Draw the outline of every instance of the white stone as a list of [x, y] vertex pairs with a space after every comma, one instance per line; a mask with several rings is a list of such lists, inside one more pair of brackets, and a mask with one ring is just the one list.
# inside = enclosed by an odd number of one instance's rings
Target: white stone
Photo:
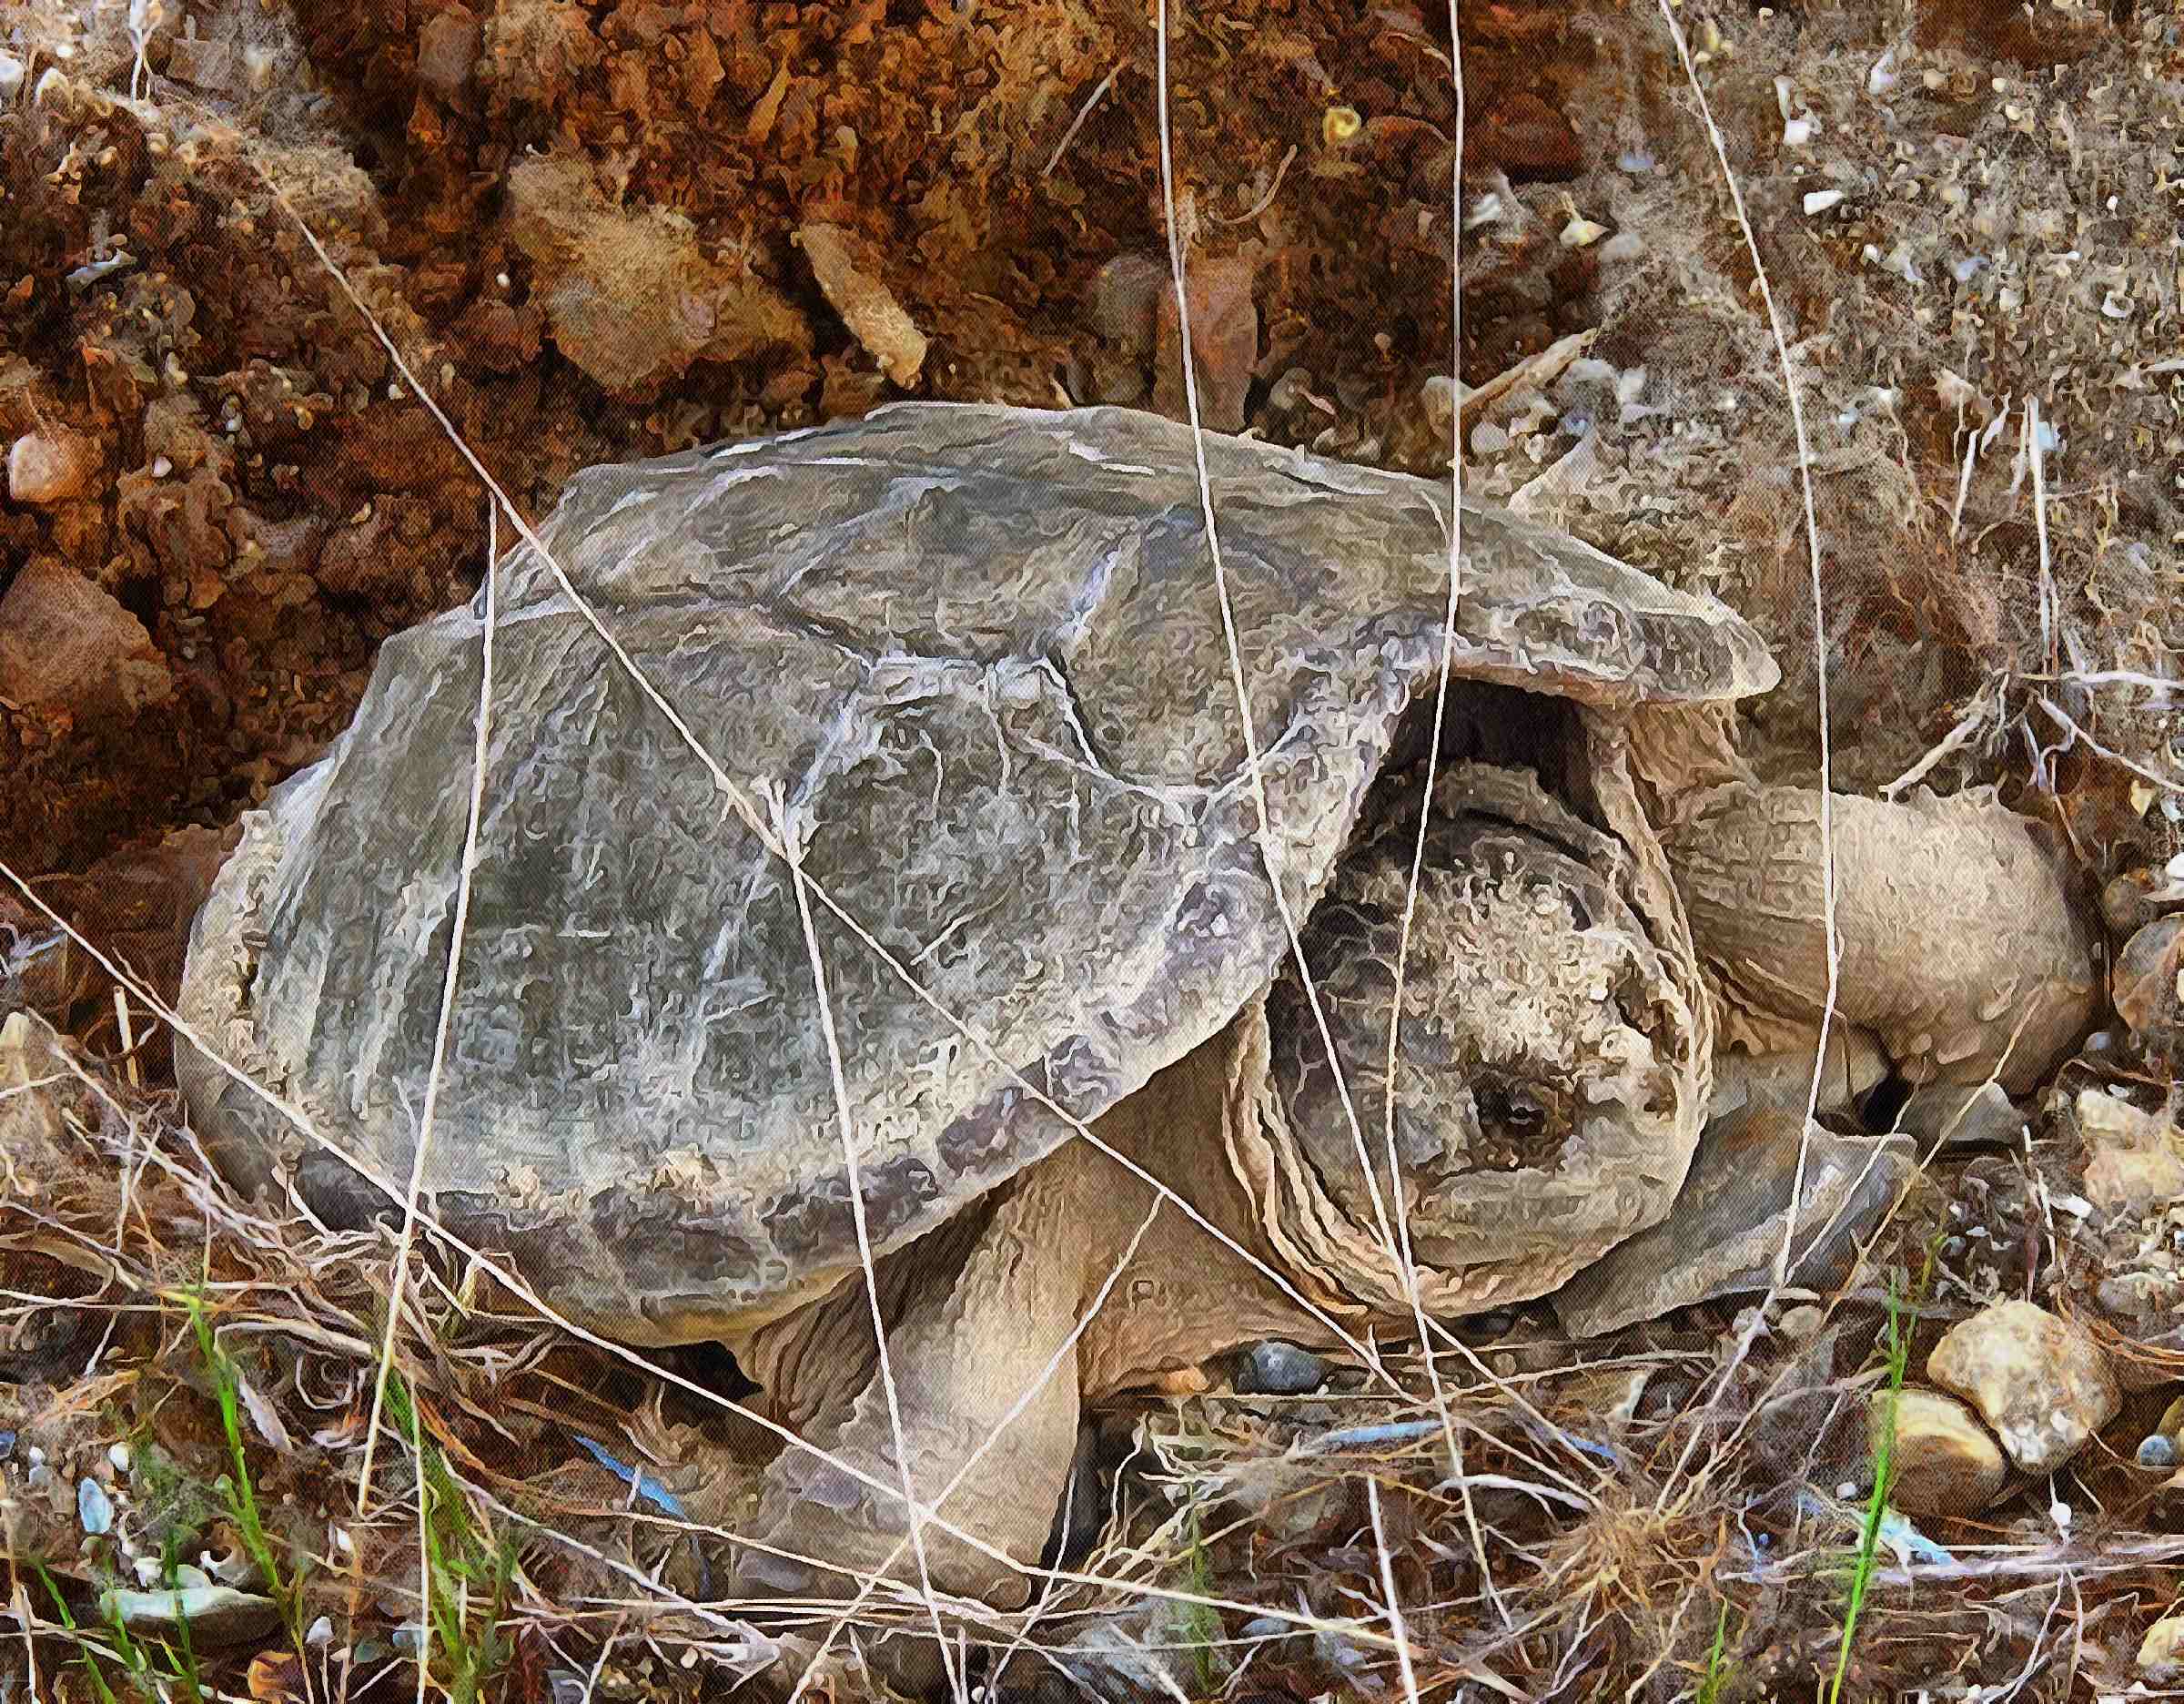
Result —
[[1997, 1435], [2011, 1460], [2025, 1472], [2049, 1473], [2071, 1458], [2119, 1410], [2120, 1395], [2105, 1352], [2078, 1328], [2029, 1303], [2015, 1301], [1994, 1304], [1951, 1329], [1934, 1348], [1926, 1371], [1933, 1382], [1968, 1399]]

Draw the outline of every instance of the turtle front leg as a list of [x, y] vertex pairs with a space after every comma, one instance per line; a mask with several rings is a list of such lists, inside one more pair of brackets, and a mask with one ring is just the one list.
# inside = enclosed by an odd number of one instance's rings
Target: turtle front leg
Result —
[[[1077, 1445], [1080, 1400], [1148, 1390], [1179, 1393], [1204, 1387], [1206, 1363], [1268, 1336], [1326, 1344], [1332, 1325], [1269, 1283], [1243, 1249], [1255, 1242], [1258, 1209], [1231, 1167], [1225, 1132], [1264, 1067], [1249, 1019], [1157, 1074], [1100, 1119], [1101, 1138], [1129, 1167], [1082, 1139], [1071, 1140], [968, 1212], [883, 1262], [876, 1276], [906, 1456], [916, 1496], [999, 1555], [925, 1526], [926, 1566], [936, 1588], [1006, 1608], [1021, 1605], [1060, 1509]], [[900, 1487], [901, 1474], [863, 1277], [854, 1275], [823, 1301], [761, 1332], [741, 1358], [784, 1425], [886, 1487]], [[916, 1582], [903, 1501], [792, 1445], [767, 1468], [753, 1537], [819, 1563]], [[742, 1585], [753, 1594], [848, 1592], [849, 1578], [743, 1547], [737, 1561]], [[1161, 1195], [1153, 1176], [1193, 1209], [1188, 1215]]]
[[[894, 1405], [880, 1374], [864, 1280], [854, 1274], [825, 1300], [762, 1332], [746, 1358], [776, 1414], [813, 1448], [789, 1444], [765, 1471], [753, 1536], [773, 1549], [738, 1547], [738, 1585], [752, 1595], [853, 1596], [861, 1577], [875, 1573], [915, 1584], [920, 1573], [901, 1491], [906, 1462], [911, 1492], [944, 1521], [978, 1536], [994, 1555], [923, 1522], [925, 1568], [935, 1590], [1013, 1608], [1029, 1595], [1023, 1566], [1036, 1565], [1061, 1499], [1077, 1439], [1080, 1376], [1071, 1334], [1081, 1296], [1084, 1252], [1068, 1222], [1065, 1168], [1036, 1167], [960, 1221], [888, 1258], [878, 1271]], [[868, 1476], [883, 1492], [814, 1451]]]
[[[1831, 798], [1839, 944], [1838, 1023], [1865, 1029], [1908, 1082], [1978, 1082], [1993, 1075], [2013, 1094], [2030, 1090], [2094, 1020], [2099, 993], [2092, 932], [2064, 866], [2035, 823], [1987, 798], [1921, 796], [1901, 804], [1837, 794]], [[1740, 781], [1708, 791], [1663, 837], [1698, 950], [1721, 1008], [1722, 1040], [1764, 1057], [1813, 1047], [1826, 986], [1819, 793]]]

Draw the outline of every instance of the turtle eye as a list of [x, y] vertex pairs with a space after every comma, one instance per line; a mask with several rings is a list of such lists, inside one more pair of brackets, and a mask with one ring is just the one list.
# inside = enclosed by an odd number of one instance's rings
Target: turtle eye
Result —
[[1480, 1141], [1470, 1170], [1552, 1169], [1561, 1146], [1562, 1115], [1559, 1099], [1542, 1085], [1506, 1079], [1490, 1078], [1474, 1085], [1472, 1095]]
[[1503, 1130], [1520, 1135], [1535, 1133], [1545, 1122], [1546, 1111], [1533, 1094], [1522, 1087], [1508, 1085], [1490, 1085], [1482, 1088], [1475, 1097], [1481, 1125], [1489, 1130]]

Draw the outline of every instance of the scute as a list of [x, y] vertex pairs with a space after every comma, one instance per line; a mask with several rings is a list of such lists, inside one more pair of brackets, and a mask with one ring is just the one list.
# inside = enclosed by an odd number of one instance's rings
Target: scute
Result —
[[[748, 794], [781, 796], [808, 877], [895, 958], [890, 967], [822, 903], [814, 918], [842, 1046], [869, 1233], [883, 1251], [930, 1228], [1211, 1036], [1269, 983], [1287, 946], [1257, 822], [1187, 429], [1147, 414], [914, 403], [838, 426], [581, 473], [541, 534], [621, 644]], [[428, 1202], [458, 1231], [508, 1249], [555, 1303], [633, 1342], [723, 1336], [794, 1304], [856, 1263], [851, 1187], [804, 940], [788, 876], [527, 548], [505, 564], [483, 827], [439, 1124], [423, 1170]], [[447, 967], [479, 683], [482, 599], [388, 642], [351, 729], [253, 816], [193, 938], [184, 1011], [385, 1181], [408, 1178]], [[1434, 681], [1447, 594], [1446, 493], [1428, 482], [1212, 435], [1207, 442], [1222, 553], [1287, 898], [1300, 916], [1322, 891], [1402, 714]], [[1467, 507], [1456, 672], [1607, 705], [1736, 695], [1772, 685], [1774, 666], [1745, 624], [1563, 536]], [[260, 1182], [301, 1151], [288, 1124], [186, 1049], [184, 1087], [222, 1162]]]

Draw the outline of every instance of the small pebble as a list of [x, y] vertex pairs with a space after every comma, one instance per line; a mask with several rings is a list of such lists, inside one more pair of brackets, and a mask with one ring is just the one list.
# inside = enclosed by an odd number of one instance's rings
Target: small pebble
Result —
[[130, 1447], [126, 1442], [117, 1441], [109, 1447], [107, 1454], [109, 1462], [117, 1472], [126, 1474], [130, 1468], [132, 1458]]
[[79, 1482], [77, 1492], [77, 1506], [80, 1524], [85, 1533], [96, 1536], [106, 1534], [112, 1529], [114, 1512], [111, 1500], [102, 1485], [95, 1478], [86, 1477]]
[[2167, 1435], [2157, 1433], [2147, 1435], [2137, 1447], [2136, 1461], [2143, 1469], [2164, 1470], [2173, 1468], [2179, 1461], [2179, 1451], [2176, 1440]]
[[66, 430], [27, 433], [14, 441], [7, 455], [7, 494], [15, 503], [48, 504], [88, 494], [100, 472], [102, 458], [97, 443], [86, 435]]
[[1780, 1320], [1778, 1328], [1782, 1335], [1790, 1342], [1802, 1343], [1815, 1338], [1825, 1324], [1825, 1314], [1820, 1308], [1807, 1303], [1785, 1310]]
[[1305, 1394], [1318, 1389], [1326, 1381], [1330, 1369], [1326, 1359], [1293, 1344], [1275, 1339], [1258, 1344], [1241, 1361], [1233, 1382], [1238, 1394], [1281, 1395]]
[[2178, 1678], [2179, 1670], [2184, 1667], [2184, 1614], [2171, 1613], [2157, 1621], [2145, 1636], [2136, 1658], [2141, 1673], [2158, 1683], [2166, 1683]]
[[[1988, 1506], [2001, 1492], [2008, 1476], [2001, 1447], [1964, 1404], [1936, 1392], [1906, 1388], [1895, 1398], [1892, 1502], [1907, 1516], [1968, 1515]], [[1870, 1409], [1876, 1446], [1890, 1405], [1877, 1394]]]

